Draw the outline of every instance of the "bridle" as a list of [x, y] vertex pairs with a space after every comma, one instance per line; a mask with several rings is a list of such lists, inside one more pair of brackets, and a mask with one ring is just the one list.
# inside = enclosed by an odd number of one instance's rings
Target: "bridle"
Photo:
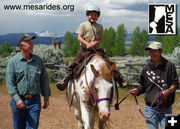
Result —
[[95, 85], [96, 77], [94, 76], [92, 85], [91, 86], [92, 90], [93, 94], [92, 92], [93, 99], [95, 104], [99, 103], [101, 101], [110, 101], [111, 103], [112, 99], [111, 97], [107, 98], [104, 98], [96, 99], [95, 94]]
[[98, 100], [95, 96], [95, 86], [96, 76], [93, 77], [93, 81], [91, 86], [89, 87], [87, 79], [86, 70], [86, 60], [85, 63], [85, 76], [86, 86], [89, 92], [91, 92], [91, 90], [89, 89], [92, 88], [92, 93], [90, 94], [92, 94], [93, 102], [94, 100], [94, 105], [95, 105], [100, 102], [103, 101], [110, 101], [111, 102], [112, 101], [112, 97], [107, 98], [109, 97], [105, 98], [98, 98]]

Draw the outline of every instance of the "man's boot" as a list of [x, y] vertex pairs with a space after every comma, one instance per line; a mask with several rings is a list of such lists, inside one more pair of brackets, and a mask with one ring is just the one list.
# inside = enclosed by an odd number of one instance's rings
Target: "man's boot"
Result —
[[57, 84], [56, 82], [56, 87], [61, 91], [65, 90], [71, 77], [70, 76], [66, 76], [63, 80], [58, 82]]

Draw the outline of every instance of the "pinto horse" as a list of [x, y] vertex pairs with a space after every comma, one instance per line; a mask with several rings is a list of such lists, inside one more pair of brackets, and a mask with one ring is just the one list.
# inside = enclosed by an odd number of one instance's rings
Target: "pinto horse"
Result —
[[81, 129], [93, 129], [95, 121], [96, 121], [100, 129], [103, 129], [107, 123], [106, 123], [109, 118], [110, 114], [110, 105], [112, 102], [114, 98], [116, 92], [115, 91], [114, 81], [113, 77], [112, 72], [115, 68], [115, 64], [113, 64], [109, 69], [106, 63], [102, 57], [96, 54], [91, 59], [82, 72], [80, 76], [76, 79], [70, 81], [66, 90], [67, 99], [68, 99], [70, 106], [74, 106], [74, 113], [78, 121], [78, 128]]

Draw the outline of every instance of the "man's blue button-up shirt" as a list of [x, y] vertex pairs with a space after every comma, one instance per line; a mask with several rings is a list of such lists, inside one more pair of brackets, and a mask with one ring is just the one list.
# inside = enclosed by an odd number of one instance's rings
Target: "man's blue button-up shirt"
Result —
[[6, 83], [8, 91], [8, 92], [14, 99], [16, 101], [20, 99], [20, 96], [22, 96], [26, 94], [30, 94], [34, 95], [43, 94], [41, 95], [44, 96], [45, 101], [46, 99], [47, 101], [51, 93], [49, 86], [49, 82], [48, 78], [47, 73], [42, 60], [37, 56], [33, 54], [31, 55], [31, 59], [28, 61], [23, 57], [21, 53], [18, 53], [8, 61], [7, 69], [6, 70]]

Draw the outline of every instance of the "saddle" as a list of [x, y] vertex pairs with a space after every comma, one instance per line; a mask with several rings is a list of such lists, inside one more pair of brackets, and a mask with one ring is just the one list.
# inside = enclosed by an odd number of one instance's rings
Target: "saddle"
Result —
[[84, 63], [85, 65], [85, 63], [88, 64], [88, 63], [95, 54], [91, 54], [91, 55], [83, 60], [83, 62], [76, 66], [76, 67], [73, 72], [73, 78], [76, 79], [80, 76], [85, 67]]

